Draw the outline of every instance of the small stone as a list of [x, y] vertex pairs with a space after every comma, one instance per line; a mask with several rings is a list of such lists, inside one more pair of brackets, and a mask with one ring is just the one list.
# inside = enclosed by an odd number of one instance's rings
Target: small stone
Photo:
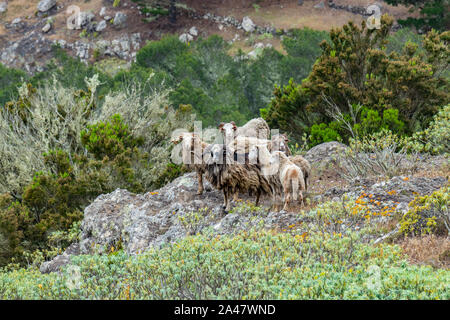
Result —
[[321, 2], [315, 5], [314, 4], [314, 8], [321, 9], [325, 8], [325, 4], [323, 0], [321, 1], [319, 1]]
[[101, 21], [97, 24], [95, 28], [96, 32], [100, 32], [104, 30], [107, 26], [107, 24], [105, 20], [103, 20]]
[[99, 13], [100, 16], [104, 16], [106, 13], [106, 8], [104, 7], [102, 7]]
[[222, 24], [219, 24], [218, 27], [220, 31], [222, 31], [224, 27], [223, 26]]
[[124, 26], [127, 20], [127, 15], [119, 11], [120, 12], [117, 12], [114, 18], [114, 22], [113, 24], [118, 27], [120, 27]]
[[194, 26], [190, 28], [189, 33], [190, 34], [193, 36], [197, 36], [198, 35], [198, 31], [196, 27]]
[[38, 3], [37, 8], [40, 12], [46, 12], [52, 8], [52, 7], [56, 5], [56, 0], [42, 0]]
[[49, 23], [47, 23], [42, 29], [43, 32], [46, 33], [49, 31], [50, 31], [51, 28], [51, 24]]
[[192, 41], [193, 39], [192, 35], [187, 33], [184, 33], [179, 36], [179, 40], [184, 43], [186, 43]]
[[113, 18], [110, 16], [106, 15], [106, 17], [105, 15], [103, 19], [106, 21], [109, 21]]
[[253, 32], [255, 29], [255, 25], [251, 19], [247, 16], [246, 15], [243, 19], [242, 24], [242, 28], [247, 32]]
[[11, 22], [14, 26], [14, 24], [18, 24], [22, 21], [21, 18], [16, 18]]

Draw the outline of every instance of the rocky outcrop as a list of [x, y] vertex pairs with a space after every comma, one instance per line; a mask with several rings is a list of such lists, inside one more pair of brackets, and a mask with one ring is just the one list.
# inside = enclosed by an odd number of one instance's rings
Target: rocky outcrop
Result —
[[247, 16], [246, 15], [243, 19], [242, 24], [242, 28], [247, 32], [253, 32], [255, 29], [255, 25], [251, 19]]
[[[229, 214], [224, 214], [222, 208], [223, 198], [221, 192], [212, 188], [208, 182], [204, 181], [204, 194], [197, 195], [197, 184], [196, 173], [192, 172], [179, 177], [159, 190], [142, 194], [133, 194], [120, 188], [111, 193], [99, 196], [92, 204], [85, 208], [82, 224], [80, 242], [72, 245], [61, 255], [52, 260], [41, 265], [40, 272], [53, 272], [70, 262], [70, 255], [102, 253], [108, 252], [113, 248], [121, 248], [130, 255], [138, 254], [152, 247], [159, 247], [195, 233], [204, 232], [220, 235], [232, 234], [258, 226], [269, 229], [286, 230], [293, 225], [300, 226], [308, 232], [309, 217], [295, 213], [270, 211], [271, 198], [263, 199], [261, 210], [252, 210], [245, 206], [240, 206], [236, 203]], [[445, 185], [448, 179], [442, 177], [432, 178], [399, 176], [383, 182], [366, 179], [362, 179], [346, 187], [336, 187], [326, 190], [316, 201], [355, 199], [363, 200], [369, 203], [376, 201], [379, 208], [388, 207], [404, 213], [408, 211], [408, 203], [418, 195], [429, 194]], [[328, 142], [312, 148], [305, 157], [310, 161], [333, 163], [333, 155], [347, 147], [337, 142]], [[253, 197], [240, 194], [241, 201], [254, 201]], [[390, 217], [378, 217], [383, 220]]]
[[56, 5], [56, 0], [42, 0], [38, 3], [37, 7], [38, 11], [42, 12], [46, 12], [52, 8]]
[[[245, 24], [249, 31], [249, 32], [253, 32], [261, 34], [267, 33], [276, 34], [276, 28], [270, 25], [262, 26], [257, 25], [253, 23], [250, 18], [246, 17], [251, 20], [245, 19], [241, 21], [237, 19], [232, 16], [224, 16], [216, 15], [211, 13], [207, 13], [203, 15], [199, 15], [198, 13], [194, 12], [189, 12], [190, 17], [196, 19], [202, 19], [211, 21], [218, 24], [219, 28], [228, 27], [233, 27], [239, 30], [244, 30], [244, 20], [245, 20]], [[253, 28], [250, 27], [253, 26]]]
[[115, 14], [113, 22], [114, 26], [121, 28], [125, 26], [126, 24], [127, 19], [127, 15], [119, 11]]
[[184, 43], [187, 43], [193, 40], [193, 36], [190, 34], [188, 33], [184, 33], [179, 36], [179, 40]]
[[43, 68], [40, 64], [36, 63], [36, 60], [43, 61], [47, 61], [51, 54], [51, 48], [52, 42], [41, 35], [41, 32], [33, 31], [26, 33], [19, 41], [10, 41], [4, 50], [1, 51], [0, 62], [11, 67], [20, 68], [30, 73], [38, 72], [43, 70]]
[[313, 165], [320, 164], [321, 167], [326, 167], [332, 165], [336, 165], [338, 161], [339, 155], [349, 147], [341, 143], [334, 141], [328, 142], [320, 144], [312, 148], [306, 153], [305, 158]]

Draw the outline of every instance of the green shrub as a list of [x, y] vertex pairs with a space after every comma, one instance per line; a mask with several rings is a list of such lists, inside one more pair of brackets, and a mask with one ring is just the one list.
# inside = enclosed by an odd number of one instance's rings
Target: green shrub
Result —
[[447, 71], [449, 51], [448, 44], [449, 32], [438, 33], [433, 31], [423, 38], [423, 45], [421, 49], [414, 42], [406, 42], [402, 52], [393, 51], [388, 53], [386, 47], [392, 19], [384, 15], [381, 20], [381, 29], [368, 29], [364, 22], [360, 28], [351, 22], [343, 27], [330, 32], [330, 42], [324, 41], [320, 44], [322, 51], [308, 76], [299, 85], [294, 81], [285, 87], [275, 86], [274, 96], [267, 109], [262, 109], [261, 114], [269, 124], [293, 135], [297, 139], [313, 125], [323, 123], [329, 126], [331, 122], [336, 121], [341, 125], [340, 136], [346, 143], [350, 137], [355, 138], [359, 131], [363, 134], [370, 134], [382, 129], [388, 129], [397, 134], [410, 134], [427, 126], [432, 117], [438, 111], [438, 107], [445, 104], [449, 101]]
[[200, 235], [187, 238], [159, 249], [151, 249], [145, 253], [130, 258], [122, 250], [109, 255], [79, 256], [72, 258], [72, 265], [61, 274], [42, 275], [38, 271], [21, 269], [9, 272], [0, 273], [0, 298], [5, 299], [445, 299], [449, 299], [448, 286], [450, 274], [447, 270], [434, 270], [430, 267], [409, 265], [403, 258], [399, 247], [387, 245], [375, 247], [365, 244], [355, 243], [356, 235], [343, 236], [337, 235], [276, 233], [264, 231], [248, 231], [232, 236], [215, 237]]
[[450, 186], [446, 186], [434, 192], [430, 195], [420, 196], [416, 197], [409, 205], [410, 209], [402, 218], [400, 222], [400, 231], [406, 235], [423, 235], [429, 233], [447, 234], [447, 237], [450, 233], [450, 214], [449, 210], [450, 202]]
[[328, 125], [323, 123], [319, 124], [321, 125], [315, 124], [311, 127], [310, 140], [310, 146], [312, 147], [321, 143], [333, 141], [342, 141], [342, 140], [338, 132], [341, 126], [336, 122], [332, 122]]
[[402, 138], [388, 130], [384, 129], [380, 131], [363, 137], [359, 137], [355, 139], [351, 138], [349, 148], [339, 155], [340, 159], [344, 165], [340, 173], [345, 179], [351, 181], [355, 178], [379, 176], [389, 178], [397, 175], [414, 173], [418, 168], [418, 152], [409, 152], [409, 149], [406, 138]]
[[90, 153], [92, 153], [97, 160], [101, 160], [107, 157], [112, 161], [117, 156], [123, 153], [128, 149], [133, 149], [143, 144], [144, 137], [133, 137], [127, 125], [124, 124], [120, 114], [114, 114], [107, 123], [101, 121], [93, 125], [88, 125], [86, 130], [81, 131], [81, 140], [83, 144]]
[[158, 41], [152, 41], [140, 49], [136, 57], [136, 61], [138, 65], [157, 70], [173, 71], [175, 67], [176, 63], [176, 58], [181, 55], [188, 53], [188, 46], [180, 41], [178, 39], [176, 36], [167, 36]]
[[440, 109], [440, 110], [434, 117], [428, 128], [422, 131], [415, 132], [409, 141], [409, 145], [413, 150], [421, 152], [428, 152], [432, 154], [437, 154], [442, 153], [446, 154], [450, 152], [450, 104], [448, 104]]
[[27, 80], [28, 77], [25, 72], [15, 69], [11, 69], [4, 66], [0, 62], [0, 108], [8, 101], [12, 100], [16, 98], [18, 93], [17, 88], [23, 81]]

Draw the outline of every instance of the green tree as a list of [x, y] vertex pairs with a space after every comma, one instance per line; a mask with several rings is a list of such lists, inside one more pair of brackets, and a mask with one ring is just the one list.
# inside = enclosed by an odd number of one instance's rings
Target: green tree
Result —
[[450, 18], [449, 14], [450, 10], [450, 2], [447, 0], [386, 0], [387, 3], [396, 6], [400, 4], [401, 5], [409, 6], [419, 10], [421, 16], [417, 18], [412, 18], [410, 17], [405, 20], [399, 20], [399, 24], [400, 23], [406, 26], [414, 26], [418, 28], [424, 28], [429, 31], [432, 28], [443, 31], [450, 29]]
[[[386, 48], [388, 35], [393, 21], [387, 16], [382, 16], [381, 29], [367, 29], [364, 21], [359, 29], [353, 22], [330, 32], [330, 42], [322, 41], [321, 46], [322, 52], [309, 76], [299, 86], [293, 82], [282, 89], [276, 85], [273, 99], [268, 108], [261, 111], [262, 115], [273, 125], [296, 136], [301, 136], [312, 124], [323, 122], [327, 124], [333, 121], [339, 123], [346, 132], [338, 132], [343, 139], [365, 132], [388, 127], [398, 133], [411, 133], [426, 126], [441, 105], [449, 103], [448, 82], [444, 74], [448, 69], [449, 53], [448, 44], [449, 32], [439, 33], [433, 30], [423, 40], [423, 52], [418, 52], [418, 46], [412, 42], [406, 42], [402, 53], [392, 52], [388, 54]], [[361, 130], [362, 120], [366, 128]]]

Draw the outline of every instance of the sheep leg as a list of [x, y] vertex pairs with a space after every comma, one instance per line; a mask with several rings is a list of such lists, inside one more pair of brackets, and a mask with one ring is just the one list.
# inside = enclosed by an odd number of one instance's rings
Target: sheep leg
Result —
[[304, 205], [304, 199], [302, 191], [300, 191], [299, 194], [299, 202], [301, 207], [305, 206]]
[[260, 198], [261, 192], [259, 189], [257, 192], [255, 205], [258, 206]]
[[197, 195], [201, 195], [203, 192], [203, 176], [202, 172], [198, 171], [197, 171], [198, 187]]
[[272, 207], [274, 211], [279, 211], [281, 200], [282, 202], [281, 195], [278, 191], [274, 191], [273, 198], [273, 203]]
[[285, 198], [283, 210], [286, 211], [287, 211], [288, 207], [288, 204], [290, 201], [291, 196], [290, 193], [286, 193], [285, 196]]
[[224, 188], [223, 191], [224, 201], [223, 206], [222, 206], [224, 210], [225, 210], [228, 205], [228, 192], [226, 188]]

